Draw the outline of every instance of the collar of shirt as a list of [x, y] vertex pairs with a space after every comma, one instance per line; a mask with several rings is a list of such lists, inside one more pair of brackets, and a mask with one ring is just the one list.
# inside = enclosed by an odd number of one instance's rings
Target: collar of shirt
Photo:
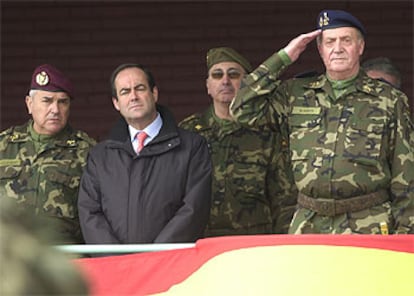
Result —
[[138, 130], [133, 127], [129, 124], [128, 127], [130, 135], [130, 139], [132, 143], [135, 152], [137, 150], [138, 142], [136, 138], [136, 134], [143, 131], [148, 135], [144, 142], [144, 146], [145, 146], [156, 137], [159, 133], [163, 123], [162, 119], [159, 113], [157, 113], [157, 116], [155, 120], [145, 128], [142, 130]]

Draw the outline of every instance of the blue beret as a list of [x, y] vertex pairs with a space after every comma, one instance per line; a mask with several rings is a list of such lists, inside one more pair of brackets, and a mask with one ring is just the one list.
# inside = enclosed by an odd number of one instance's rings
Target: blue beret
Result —
[[37, 67], [33, 72], [31, 82], [30, 89], [34, 89], [53, 92], [65, 92], [73, 100], [73, 86], [71, 82], [63, 73], [53, 66], [49, 64], [45, 64]]
[[352, 27], [357, 28], [365, 37], [366, 33], [365, 29], [359, 20], [348, 12], [340, 10], [324, 10], [320, 12], [317, 21], [317, 28], [322, 30], [343, 27]]

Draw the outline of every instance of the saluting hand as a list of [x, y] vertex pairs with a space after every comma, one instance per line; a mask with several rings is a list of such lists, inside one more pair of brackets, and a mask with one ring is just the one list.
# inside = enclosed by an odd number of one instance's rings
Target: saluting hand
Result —
[[317, 36], [321, 34], [322, 30], [321, 32], [320, 28], [309, 33], [299, 35], [299, 36], [290, 41], [288, 45], [284, 48], [285, 51], [289, 57], [291, 59], [292, 63], [296, 61], [300, 55], [306, 48], [309, 43], [314, 40]]

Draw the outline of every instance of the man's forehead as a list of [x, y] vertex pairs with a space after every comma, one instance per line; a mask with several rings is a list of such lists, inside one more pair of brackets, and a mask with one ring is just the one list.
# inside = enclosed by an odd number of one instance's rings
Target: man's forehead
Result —
[[241, 70], [243, 70], [243, 67], [239, 64], [235, 62], [219, 62], [221, 63], [214, 64], [210, 69], [210, 71], [219, 70], [219, 69], [224, 70], [230, 69], [233, 68]]
[[147, 85], [148, 84], [147, 79], [145, 74], [141, 69], [135, 68], [129, 68], [123, 70], [119, 72], [115, 80], [115, 84], [120, 85], [118, 86], [126, 85], [130, 85], [131, 83], [136, 84], [143, 84]]
[[323, 31], [322, 32], [322, 37], [338, 37], [349, 36], [353, 36], [357, 35], [358, 30], [352, 27], [340, 27], [338, 28], [327, 29]]
[[63, 92], [59, 91], [55, 92], [40, 90], [36, 90], [35, 96], [39, 97], [48, 98], [53, 98], [58, 99], [65, 98], [69, 98], [69, 95], [65, 92]]

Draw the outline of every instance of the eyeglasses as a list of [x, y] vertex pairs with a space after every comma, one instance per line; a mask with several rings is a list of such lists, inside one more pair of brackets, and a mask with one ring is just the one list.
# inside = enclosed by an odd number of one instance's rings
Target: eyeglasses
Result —
[[[238, 79], [243, 74], [237, 70], [231, 69], [227, 71], [227, 76], [231, 79]], [[216, 70], [218, 71], [214, 71], [209, 75], [214, 79], [222, 79], [224, 75], [224, 72], [220, 70]]]

